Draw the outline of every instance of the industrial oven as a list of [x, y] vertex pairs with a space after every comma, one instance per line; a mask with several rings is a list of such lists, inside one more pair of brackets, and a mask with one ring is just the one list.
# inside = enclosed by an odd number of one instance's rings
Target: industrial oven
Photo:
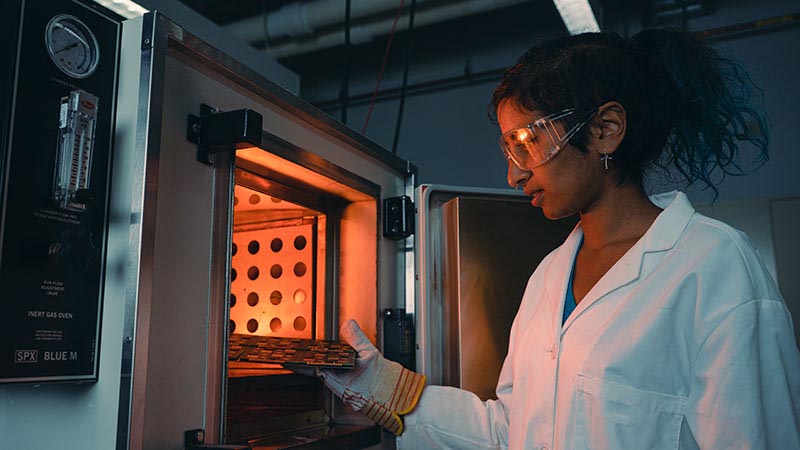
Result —
[[[0, 400], [10, 406], [0, 413], [0, 434], [13, 448], [44, 447], [73, 435], [81, 448], [180, 449], [190, 440], [257, 448], [391, 448], [392, 440], [361, 416], [346, 409], [316, 379], [297, 375], [279, 366], [227, 360], [230, 333], [335, 340], [340, 322], [354, 318], [385, 354], [428, 375], [429, 383], [462, 386], [490, 399], [506, 349], [508, 332], [527, 278], [539, 261], [563, 239], [575, 223], [546, 221], [522, 195], [507, 191], [417, 185], [416, 167], [361, 136], [156, 11], [126, 22], [88, 1], [17, 1], [4, 6], [2, 19], [15, 36], [14, 45], [3, 47], [2, 126], [2, 221], [0, 225], [0, 357]], [[54, 434], [35, 435], [43, 427]]]

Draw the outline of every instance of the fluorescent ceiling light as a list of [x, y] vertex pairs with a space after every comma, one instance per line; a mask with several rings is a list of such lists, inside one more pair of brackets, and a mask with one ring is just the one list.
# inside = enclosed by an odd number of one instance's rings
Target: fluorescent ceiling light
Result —
[[588, 0], [552, 0], [559, 12], [564, 23], [570, 34], [577, 34], [585, 32], [594, 32], [601, 31]]
[[93, 0], [97, 3], [127, 19], [130, 19], [138, 17], [148, 12], [148, 10], [131, 0]]

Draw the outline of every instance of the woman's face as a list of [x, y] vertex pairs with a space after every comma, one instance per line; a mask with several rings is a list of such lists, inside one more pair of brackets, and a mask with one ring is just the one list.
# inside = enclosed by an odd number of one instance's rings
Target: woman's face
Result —
[[[541, 208], [546, 217], [550, 219], [559, 219], [589, 210], [602, 195], [605, 188], [603, 164], [600, 160], [600, 154], [594, 151], [584, 152], [570, 145], [565, 145], [558, 154], [544, 164], [534, 167], [530, 163], [522, 170], [508, 159], [508, 182], [511, 187], [520, 187], [532, 198], [531, 202], [533, 206]], [[501, 133], [530, 124], [545, 115], [538, 111], [529, 111], [521, 108], [512, 101], [507, 100], [500, 103], [497, 112]]]

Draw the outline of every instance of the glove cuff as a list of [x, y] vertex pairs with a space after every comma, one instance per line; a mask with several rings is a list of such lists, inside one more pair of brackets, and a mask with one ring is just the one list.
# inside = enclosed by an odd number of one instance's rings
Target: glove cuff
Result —
[[365, 407], [361, 411], [362, 413], [376, 424], [398, 436], [404, 431], [403, 422], [398, 414], [386, 408], [385, 406], [370, 400]]
[[418, 403], [425, 385], [426, 377], [406, 369], [402, 368], [399, 373], [392, 394], [386, 402], [379, 402], [373, 397], [366, 397], [345, 387], [342, 397], [343, 402], [355, 410], [360, 412], [382, 427], [398, 436], [403, 432], [403, 423], [400, 417], [412, 411]]
[[388, 409], [395, 412], [399, 415], [405, 415], [412, 411], [418, 403], [425, 385], [426, 380], [426, 376], [416, 373], [405, 368], [403, 368], [398, 379], [397, 384], [391, 397], [387, 403]]

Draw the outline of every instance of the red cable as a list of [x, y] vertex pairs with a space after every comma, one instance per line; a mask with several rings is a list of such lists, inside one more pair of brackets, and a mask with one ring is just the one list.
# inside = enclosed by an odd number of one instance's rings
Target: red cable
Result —
[[377, 96], [384, 72], [390, 51], [393, 35], [398, 21], [403, 9], [404, 4], [404, 0], [400, 0], [400, 3], [397, 9], [392, 26], [389, 34], [382, 64], [379, 72], [377, 81], [365, 120], [361, 133], [362, 135], [365, 134]]

